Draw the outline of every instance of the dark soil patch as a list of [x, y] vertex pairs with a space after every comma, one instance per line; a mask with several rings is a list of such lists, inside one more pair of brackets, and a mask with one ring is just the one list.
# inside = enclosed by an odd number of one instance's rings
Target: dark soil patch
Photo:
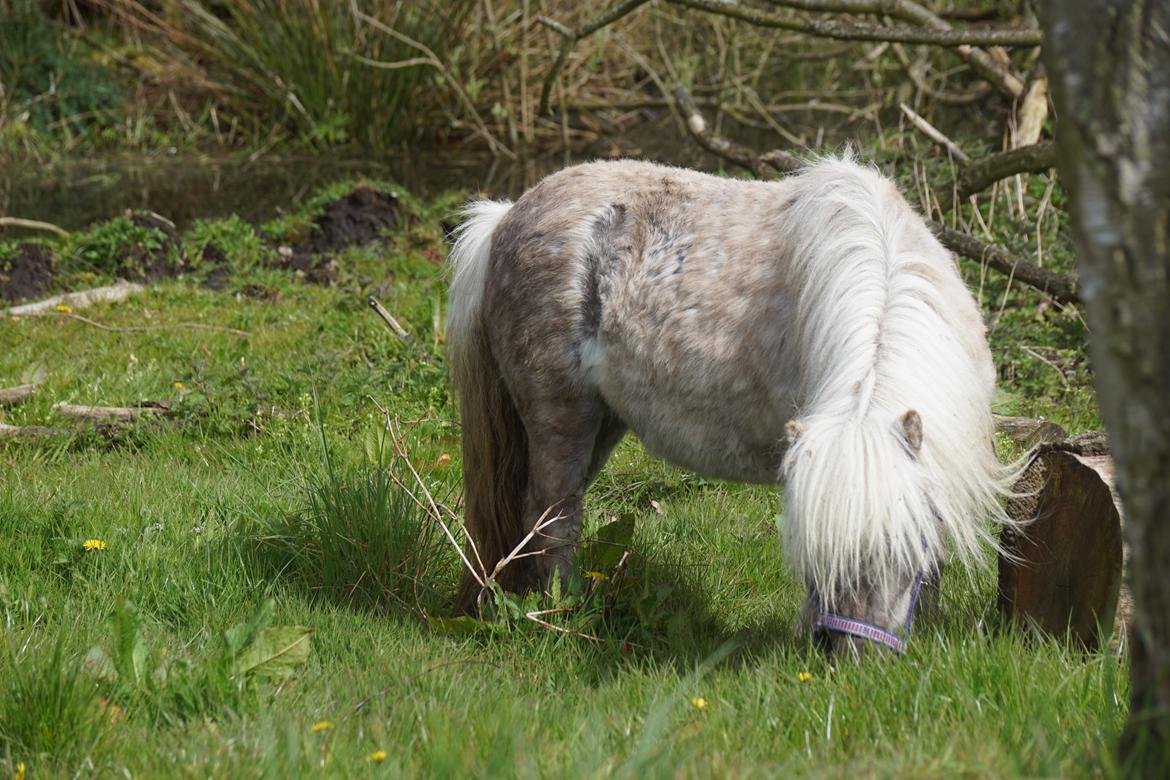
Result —
[[257, 284], [246, 284], [239, 288], [236, 292], [238, 296], [253, 300], [269, 302], [277, 302], [281, 296], [281, 292], [278, 289]]
[[382, 239], [381, 231], [397, 226], [399, 218], [399, 205], [397, 196], [392, 193], [378, 191], [363, 186], [355, 189], [343, 198], [329, 205], [323, 214], [317, 218], [307, 240], [293, 249], [314, 254], [331, 253], [350, 246], [360, 245]]
[[210, 273], [203, 279], [202, 284], [205, 288], [215, 291], [222, 291], [227, 287], [232, 275], [232, 269], [225, 263], [216, 265]]
[[54, 279], [56, 264], [52, 251], [44, 246], [32, 243], [22, 243], [17, 246], [16, 255], [8, 260], [0, 260], [0, 300], [12, 302], [39, 296], [49, 290]]
[[329, 256], [347, 247], [364, 245], [376, 241], [385, 241], [384, 231], [396, 227], [399, 221], [400, 208], [397, 196], [392, 193], [375, 190], [367, 187], [358, 187], [344, 197], [326, 207], [325, 212], [314, 220], [314, 226], [307, 239], [288, 250], [282, 251], [279, 267], [293, 271], [310, 282], [327, 283], [337, 279], [337, 265]]
[[180, 237], [172, 222], [153, 214], [134, 214], [129, 218], [136, 226], [158, 231], [163, 237], [157, 246], [149, 247], [135, 244], [127, 247], [119, 259], [118, 276], [129, 279], [141, 279], [154, 280], [172, 276], [191, 270], [183, 255]]

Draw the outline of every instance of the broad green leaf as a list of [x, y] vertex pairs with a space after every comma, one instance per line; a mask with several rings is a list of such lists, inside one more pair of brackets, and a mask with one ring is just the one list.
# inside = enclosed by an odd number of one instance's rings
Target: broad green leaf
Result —
[[106, 680], [116, 680], [118, 676], [117, 668], [104, 648], [100, 646], [93, 646], [86, 654], [82, 662], [83, 668]]
[[615, 568], [632, 541], [635, 528], [636, 515], [632, 513], [625, 513], [617, 520], [600, 527], [594, 537], [583, 545], [580, 558], [582, 569], [586, 572], [595, 572], [607, 574]]
[[270, 598], [261, 603], [256, 611], [248, 621], [236, 625], [224, 632], [224, 638], [228, 655], [232, 657], [237, 657], [251, 644], [270, 621], [274, 605], [274, 600]]
[[113, 662], [120, 676], [127, 681], [140, 682], [146, 674], [147, 649], [140, 633], [140, 620], [136, 609], [131, 603], [124, 603], [117, 608], [114, 616], [115, 644]]
[[307, 661], [311, 650], [311, 642], [310, 637], [314, 629], [302, 626], [276, 626], [264, 629], [257, 634], [254, 639], [235, 659], [235, 674], [240, 675], [251, 675], [280, 679], [286, 678]]

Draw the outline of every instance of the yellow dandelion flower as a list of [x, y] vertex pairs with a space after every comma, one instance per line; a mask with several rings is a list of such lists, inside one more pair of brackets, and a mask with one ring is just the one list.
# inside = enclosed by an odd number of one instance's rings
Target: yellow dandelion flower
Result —
[[333, 728], [333, 723], [325, 719], [312, 724], [310, 732], [317, 733], [329, 730]]
[[13, 776], [13, 780], [25, 780], [27, 773], [27, 769], [25, 763], [22, 761], [17, 764]]
[[181, 392], [185, 392], [186, 390], [185, 386], [181, 381], [177, 381], [173, 382], [173, 388]]
[[73, 309], [67, 305], [61, 304], [54, 307], [56, 312], [65, 313], [72, 313]]
[[384, 762], [388, 756], [387, 752], [383, 750], [378, 750], [367, 755], [367, 761], [378, 763]]
[[610, 579], [609, 576], [601, 572], [593, 571], [585, 571], [585, 576], [598, 581], [606, 581]]
[[701, 711], [706, 709], [708, 705], [707, 701], [701, 697], [697, 697], [692, 699], [691, 704], [697, 709]]
[[106, 542], [100, 539], [86, 539], [82, 546], [85, 551], [101, 551], [107, 548]]
[[810, 673], [804, 672], [800, 672], [797, 676], [798, 681], [803, 682], [801, 683], [812, 681], [813, 677]]

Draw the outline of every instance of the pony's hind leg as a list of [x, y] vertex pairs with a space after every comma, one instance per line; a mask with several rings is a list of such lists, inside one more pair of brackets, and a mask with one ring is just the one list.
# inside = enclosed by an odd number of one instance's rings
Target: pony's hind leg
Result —
[[572, 556], [580, 537], [582, 522], [582, 500], [586, 488], [620, 436], [600, 402], [586, 399], [561, 400], [537, 416], [544, 422], [528, 427], [529, 469], [524, 519], [526, 532], [537, 531], [524, 552], [533, 554], [531, 560], [542, 583], [547, 584], [556, 571], [565, 580], [572, 572]]

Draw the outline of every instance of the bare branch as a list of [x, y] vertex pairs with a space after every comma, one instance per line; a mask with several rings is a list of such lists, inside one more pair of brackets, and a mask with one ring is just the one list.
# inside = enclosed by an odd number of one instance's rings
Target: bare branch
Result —
[[[815, 36], [844, 40], [912, 43], [951, 47], [960, 45], [1029, 47], [1042, 45], [1042, 34], [1035, 30], [981, 28], [956, 30], [949, 27], [934, 29], [919, 27], [868, 26], [834, 20], [810, 19], [772, 14], [753, 8], [710, 0], [667, 0], [669, 4], [679, 5], [747, 22], [757, 26], [790, 30]], [[838, 6], [836, 10], [844, 11], [849, 2], [837, 3], [818, 2], [808, 4], [817, 6], [817, 10], [829, 10], [829, 6]], [[780, 5], [800, 7], [799, 0], [784, 0]], [[896, 8], [890, 7], [880, 10], [859, 12], [874, 13], [892, 13]], [[859, 3], [858, 6], [877, 7], [879, 3]]]
[[185, 322], [144, 326], [110, 326], [72, 312], [48, 311], [25, 316], [49, 316], [62, 317], [80, 322], [106, 332], [119, 333], [134, 333], [176, 329], [198, 330], [229, 334], [244, 338], [251, 338], [251, 333], [239, 329], [202, 323]]
[[1056, 166], [1056, 148], [1054, 142], [1043, 141], [1038, 143], [976, 159], [960, 169], [954, 191], [941, 192], [939, 198], [939, 208], [944, 212], [951, 210], [956, 203], [982, 191], [996, 182], [1021, 173], [1044, 173]]
[[572, 49], [576, 43], [604, 27], [620, 19], [650, 1], [648, 0], [625, 0], [603, 12], [589, 22], [571, 31], [564, 25], [546, 17], [539, 17], [538, 21], [561, 35], [565, 39], [554, 63], [547, 75], [542, 87], [538, 113], [542, 115], [548, 115], [552, 87], [565, 64]]
[[753, 173], [757, 178], [766, 179], [774, 177], [778, 173], [785, 173], [797, 170], [801, 164], [800, 160], [789, 153], [777, 150], [761, 155], [750, 148], [713, 134], [708, 127], [705, 120], [685, 87], [679, 85], [674, 88], [674, 96], [676, 104], [685, 121], [687, 131], [700, 146], [715, 155], [747, 169]]
[[972, 162], [970, 157], [952, 140], [904, 103], [901, 103], [900, 109], [916, 128], [949, 151], [951, 155], [963, 165], [967, 165]]
[[[775, 5], [810, 11], [821, 11], [837, 13], [862, 13], [887, 15], [909, 21], [925, 29], [941, 32], [954, 32], [950, 23], [912, 0], [770, 0]], [[975, 70], [1005, 93], [1013, 97], [1019, 97], [1024, 91], [1024, 80], [1008, 66], [996, 61], [988, 52], [975, 46], [987, 42], [972, 40], [956, 46], [956, 53], [970, 64]], [[1005, 33], [1025, 33], [1025, 39], [1029, 34], [1035, 38], [1032, 44], [1025, 43], [1019, 45], [1040, 45], [1042, 41], [1041, 33], [1036, 30], [1000, 30]], [[991, 45], [1013, 45], [997, 43]]]
[[930, 228], [945, 247], [955, 253], [981, 263], [1041, 291], [1062, 303], [1079, 303], [1081, 299], [1078, 289], [1078, 281], [1075, 275], [1057, 273], [1024, 260], [999, 247], [984, 242], [970, 235], [954, 230], [936, 222], [927, 222]]
[[28, 427], [16, 426], [0, 423], [0, 439], [38, 438], [72, 434], [75, 431], [51, 428], [31, 426]]

